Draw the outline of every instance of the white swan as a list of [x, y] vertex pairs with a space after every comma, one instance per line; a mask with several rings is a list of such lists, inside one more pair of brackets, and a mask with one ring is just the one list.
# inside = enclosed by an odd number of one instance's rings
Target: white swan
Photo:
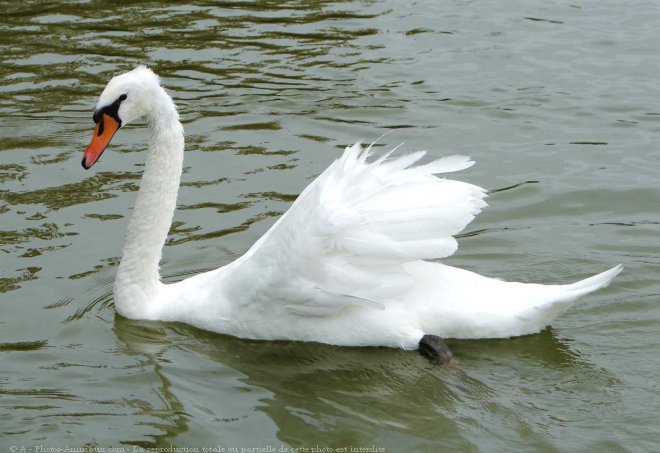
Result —
[[434, 262], [422, 261], [450, 256], [458, 246], [453, 236], [462, 230], [485, 205], [485, 190], [470, 184], [439, 178], [433, 174], [457, 171], [473, 165], [465, 156], [449, 156], [424, 165], [414, 165], [423, 155], [422, 151], [391, 160], [388, 154], [368, 163], [369, 147], [363, 152], [359, 144], [346, 148], [345, 153], [306, 188], [280, 220], [240, 258], [229, 265], [168, 285], [160, 283], [158, 265], [175, 208], [184, 152], [183, 130], [174, 104], [151, 70], [142, 66], [112, 79], [101, 95], [94, 116], [96, 127], [92, 141], [81, 161], [86, 170], [96, 162], [119, 127], [143, 116], [151, 129], [145, 169], [115, 281], [115, 306], [118, 313], [128, 318], [184, 322], [206, 330], [252, 339], [313, 341], [337, 345], [398, 347], [408, 349], [438, 345], [439, 337], [468, 338], [508, 337], [538, 332], [573, 304], [577, 298], [607, 285], [623, 269], [620, 265], [590, 278], [568, 285], [546, 285], [506, 282]]

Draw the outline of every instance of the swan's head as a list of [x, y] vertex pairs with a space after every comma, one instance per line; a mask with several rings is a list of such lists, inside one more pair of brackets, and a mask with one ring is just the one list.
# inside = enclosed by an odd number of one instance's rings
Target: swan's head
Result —
[[112, 78], [102, 93], [97, 104], [93, 119], [96, 124], [92, 141], [83, 156], [82, 165], [85, 169], [89, 169], [99, 158], [118, 129], [136, 119], [149, 116], [158, 90], [162, 90], [159, 84], [158, 76], [146, 66], [139, 66], [133, 70]]

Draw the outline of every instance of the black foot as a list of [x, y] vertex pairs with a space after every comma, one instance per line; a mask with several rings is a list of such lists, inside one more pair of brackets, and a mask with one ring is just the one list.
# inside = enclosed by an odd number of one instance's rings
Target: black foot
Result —
[[428, 358], [443, 364], [448, 363], [452, 358], [452, 353], [442, 338], [435, 335], [424, 335], [419, 343], [419, 350], [421, 354]]

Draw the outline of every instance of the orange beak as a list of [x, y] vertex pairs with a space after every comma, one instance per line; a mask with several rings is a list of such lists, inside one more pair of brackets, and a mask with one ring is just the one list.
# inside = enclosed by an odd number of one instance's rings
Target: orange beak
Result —
[[121, 123], [114, 118], [104, 113], [103, 113], [95, 128], [91, 143], [90, 144], [84, 153], [82, 160], [82, 165], [85, 169], [89, 169], [99, 158], [111, 140], [114, 135], [121, 125]]

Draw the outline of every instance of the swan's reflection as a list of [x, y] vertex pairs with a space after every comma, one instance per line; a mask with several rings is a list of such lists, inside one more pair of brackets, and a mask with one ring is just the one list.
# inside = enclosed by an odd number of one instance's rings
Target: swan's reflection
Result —
[[[162, 413], [164, 433], [154, 437], [153, 445], [211, 445], [220, 437], [226, 446], [280, 445], [341, 447], [374, 445], [387, 447], [389, 451], [418, 451], [439, 444], [453, 448], [479, 448], [482, 438], [521, 436], [543, 442], [553, 418], [571, 417], [572, 409], [554, 405], [553, 400], [569, 394], [579, 398], [587, 382], [592, 390], [618, 385], [608, 373], [584, 361], [566, 340], [558, 339], [551, 328], [539, 334], [507, 340], [453, 341], [449, 344], [457, 358], [448, 366], [437, 366], [416, 353], [383, 348], [342, 348], [310, 343], [248, 341], [201, 331], [184, 325], [130, 321], [116, 316], [115, 325], [117, 334], [129, 353], [142, 355], [160, 381], [151, 390], [158, 391], [166, 409]], [[583, 395], [591, 403], [611, 404], [610, 392], [591, 390]]]

